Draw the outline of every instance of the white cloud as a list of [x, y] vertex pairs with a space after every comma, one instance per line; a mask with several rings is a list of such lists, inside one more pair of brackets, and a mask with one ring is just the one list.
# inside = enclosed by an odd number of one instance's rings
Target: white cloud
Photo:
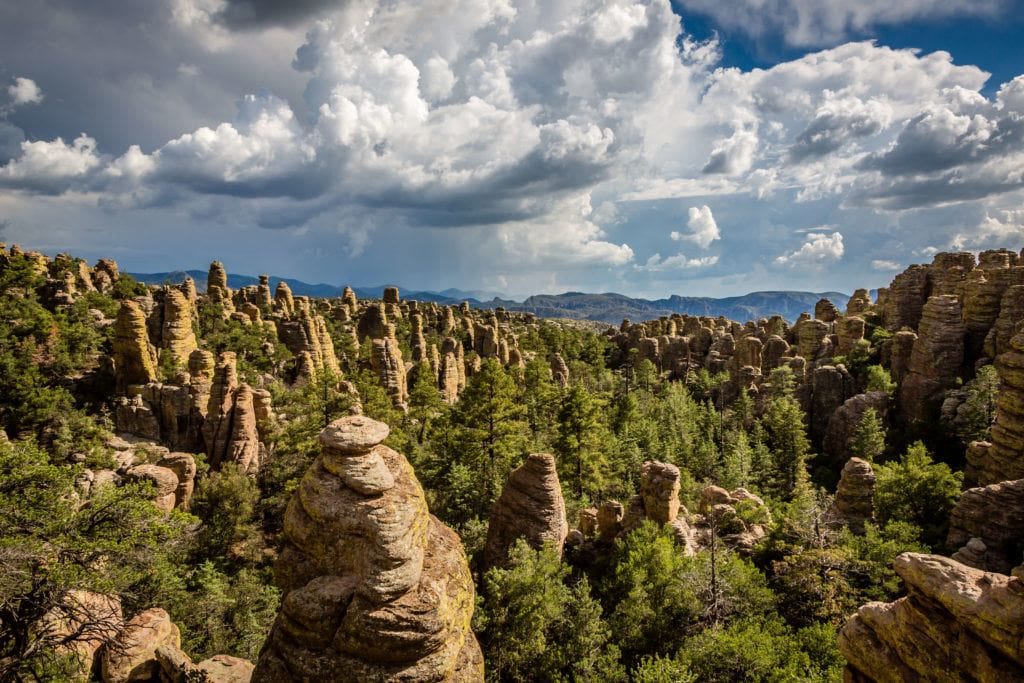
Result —
[[22, 156], [0, 169], [0, 180], [14, 186], [36, 191], [54, 191], [58, 193], [69, 188], [76, 179], [87, 179], [91, 173], [101, 165], [101, 160], [96, 153], [96, 141], [83, 133], [69, 145], [60, 137], [52, 141], [27, 141], [21, 143]]
[[671, 239], [678, 241], [692, 241], [703, 249], [707, 249], [712, 242], [720, 239], [720, 232], [711, 210], [706, 204], [700, 207], [690, 207], [688, 211], [688, 219], [687, 226], [689, 233], [674, 231], [670, 234]]
[[663, 259], [659, 253], [655, 253], [642, 265], [636, 266], [637, 270], [648, 272], [660, 272], [706, 268], [718, 264], [719, 256], [709, 256], [694, 258], [689, 258], [681, 253]]
[[1024, 209], [998, 211], [994, 216], [987, 213], [979, 226], [973, 231], [957, 233], [950, 242], [950, 247], [960, 249], [970, 248], [977, 249], [991, 247], [1006, 247], [1014, 249], [1024, 244]]
[[897, 271], [901, 269], [901, 265], [898, 261], [877, 259], [871, 261], [871, 268], [880, 271]]
[[750, 169], [754, 161], [754, 157], [758, 144], [758, 138], [756, 132], [751, 129], [737, 129], [729, 137], [720, 139], [716, 141], [707, 162], [702, 169], [704, 173], [721, 173], [731, 175], [743, 174]]
[[12, 85], [8, 86], [7, 92], [12, 101], [10, 106], [17, 107], [30, 104], [39, 104], [44, 98], [42, 91], [36, 83], [32, 79], [24, 77], [17, 77]]
[[774, 260], [777, 264], [794, 268], [819, 268], [829, 263], [840, 260], [844, 254], [844, 247], [843, 236], [840, 232], [826, 233], [811, 232], [806, 235], [807, 239], [802, 246], [793, 252], [779, 256]]

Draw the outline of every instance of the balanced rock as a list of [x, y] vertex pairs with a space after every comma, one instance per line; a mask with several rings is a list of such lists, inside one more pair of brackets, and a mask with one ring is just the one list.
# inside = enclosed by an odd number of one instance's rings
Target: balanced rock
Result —
[[421, 486], [404, 456], [379, 443], [388, 434], [387, 426], [359, 415], [335, 420], [321, 435], [323, 451], [306, 473], [288, 507], [284, 522], [285, 546], [275, 566], [275, 577], [283, 593], [280, 611], [251, 678], [256, 682], [307, 681], [483, 681], [482, 655], [469, 625], [475, 598], [472, 578], [459, 537], [428, 512]]
[[554, 455], [537, 453], [529, 455], [521, 466], [512, 472], [500, 496], [494, 505], [490, 516], [487, 539], [484, 554], [484, 566], [490, 567], [503, 565], [506, 561], [509, 549], [517, 539], [524, 538], [532, 547], [539, 548], [546, 543], [552, 544], [560, 554], [563, 542], [569, 530]]
[[675, 521], [680, 511], [679, 493], [680, 489], [680, 470], [674, 465], [656, 461], [647, 461], [642, 464], [641, 471], [640, 494], [642, 498], [645, 512], [647, 517], [658, 524], [669, 524]]

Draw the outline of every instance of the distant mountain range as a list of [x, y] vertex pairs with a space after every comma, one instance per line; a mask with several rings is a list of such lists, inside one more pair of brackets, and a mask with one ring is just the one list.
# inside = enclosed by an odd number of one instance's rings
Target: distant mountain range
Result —
[[[804, 312], [812, 312], [817, 301], [825, 297], [841, 309], [845, 308], [849, 295], [837, 292], [763, 291], [725, 298], [672, 296], [663, 299], [651, 300], [635, 298], [613, 293], [592, 294], [579, 292], [568, 292], [556, 295], [533, 295], [520, 302], [502, 298], [498, 293], [475, 290], [446, 289], [440, 292], [402, 290], [401, 294], [404, 299], [436, 302], [442, 304], [457, 304], [467, 300], [473, 307], [486, 308], [503, 307], [510, 310], [534, 313], [540, 317], [581, 319], [617, 324], [625, 317], [636, 322], [674, 313], [723, 317], [743, 321], [778, 315], [791, 322]], [[340, 296], [345, 287], [326, 284], [309, 284], [299, 280], [270, 276], [270, 285], [272, 292], [281, 280], [287, 283], [295, 295], [331, 298]], [[148, 274], [130, 273], [135, 279], [148, 284], [180, 283], [186, 276], [191, 276], [200, 292], [206, 289], [207, 271], [190, 270]], [[259, 283], [258, 277], [228, 274], [228, 286], [235, 289]], [[359, 298], [381, 298], [385, 285], [370, 287], [351, 287]]]

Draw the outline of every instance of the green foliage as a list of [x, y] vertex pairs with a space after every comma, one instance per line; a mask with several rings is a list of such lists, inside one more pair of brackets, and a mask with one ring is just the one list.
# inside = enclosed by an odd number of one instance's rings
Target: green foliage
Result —
[[558, 429], [554, 447], [557, 458], [560, 480], [569, 487], [578, 500], [586, 495], [592, 495], [602, 489], [607, 467], [603, 446], [609, 442], [610, 436], [599, 419], [601, 406], [581, 384], [573, 384], [564, 395], [558, 414]]
[[[810, 447], [804, 424], [804, 414], [795, 400], [784, 392], [782, 396], [776, 395], [768, 400], [761, 421], [765, 436], [765, 443], [771, 455], [772, 465], [761, 485], [761, 489], [782, 500], [791, 500], [808, 481], [806, 462]], [[784, 384], [786, 374], [780, 375]], [[772, 371], [772, 377], [776, 377], [777, 371]], [[773, 383], [773, 393], [777, 390]]]
[[896, 384], [892, 379], [889, 371], [880, 365], [872, 365], [867, 367], [866, 372], [866, 379], [865, 392], [871, 392], [882, 391], [892, 396], [896, 389]]
[[944, 543], [948, 528], [949, 516], [961, 493], [962, 473], [952, 471], [946, 463], [934, 463], [923, 443], [918, 442], [910, 446], [898, 462], [882, 464], [876, 467], [875, 504], [876, 516], [882, 525], [892, 520], [912, 523], [922, 530], [921, 541], [932, 548], [941, 547]]
[[585, 578], [572, 586], [567, 585], [568, 569], [560, 562], [557, 552], [549, 546], [535, 551], [520, 539], [511, 549], [509, 569], [493, 568], [484, 576], [485, 598], [483, 614], [477, 624], [485, 624], [481, 637], [484, 646], [488, 680], [585, 681], [617, 681], [624, 677], [615, 645], [610, 643], [611, 631], [601, 617], [601, 607], [590, 595], [589, 586]]
[[855, 430], [850, 439], [850, 450], [854, 456], [870, 461], [881, 455], [885, 450], [885, 430], [879, 418], [876, 410], [872, 407], [868, 407], [864, 412]]
[[773, 598], [763, 576], [753, 565], [718, 546], [714, 554], [706, 551], [689, 558], [680, 551], [669, 528], [660, 529], [648, 520], [616, 545], [613, 561], [614, 573], [608, 576], [601, 592], [613, 606], [609, 619], [627, 664], [636, 665], [645, 654], [671, 654], [687, 635], [711, 624], [763, 613], [771, 607]]
[[[185, 514], [160, 512], [151, 502], [151, 489], [143, 485], [104, 486], [93, 494], [88, 505], [79, 507], [73, 482], [79, 471], [71, 467], [50, 465], [47, 456], [30, 441], [0, 444], [0, 554], [5, 568], [0, 574], [0, 605], [4, 606], [0, 627], [0, 680], [17, 679], [58, 666], [55, 634], [33, 628], [44, 614], [73, 614], [77, 603], [71, 590], [84, 590], [121, 596], [127, 612], [146, 607], [161, 588], [157, 581], [183, 558], [185, 533], [193, 520]], [[91, 624], [70, 635], [71, 643], [109, 632], [110, 624]]]
[[[833, 643], [830, 649], [822, 630], [800, 635], [794, 634], [780, 619], [762, 620], [749, 619], [704, 631], [690, 639], [680, 653], [680, 661], [701, 682], [763, 681], [837, 681], [841, 679], [842, 659]], [[804, 648], [805, 644], [820, 658], [814, 661]]]
[[994, 365], [987, 365], [978, 369], [977, 376], [963, 387], [967, 397], [957, 415], [956, 434], [965, 443], [976, 441], [988, 441], [991, 437], [991, 429], [996, 413], [996, 398], [998, 394], [1000, 380]]
[[271, 585], [271, 576], [245, 568], [233, 577], [219, 571], [213, 562], [206, 560], [189, 573], [185, 588], [178, 600], [170, 601], [167, 608], [172, 619], [182, 630], [182, 648], [198, 661], [219, 654], [228, 654], [256, 662], [261, 647], [269, 632], [279, 606], [280, 592]]
[[682, 662], [674, 658], [656, 656], [644, 656], [631, 672], [630, 679], [633, 683], [696, 683], [697, 679]]
[[258, 530], [254, 522], [254, 514], [260, 493], [256, 482], [233, 463], [225, 463], [220, 471], [212, 472], [198, 484], [192, 502], [192, 512], [203, 521], [196, 538], [195, 555], [201, 559], [213, 559], [251, 555], [259, 549]]

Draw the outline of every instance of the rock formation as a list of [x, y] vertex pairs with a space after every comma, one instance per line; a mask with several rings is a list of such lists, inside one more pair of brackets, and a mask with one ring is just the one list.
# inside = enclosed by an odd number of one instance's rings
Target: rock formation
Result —
[[836, 467], [853, 456], [868, 455], [872, 457], [880, 454], [858, 454], [851, 451], [850, 442], [860, 423], [864, 414], [869, 408], [873, 409], [884, 425], [887, 418], [889, 398], [885, 392], [878, 391], [854, 395], [836, 409], [829, 418], [822, 443], [824, 452], [828, 457], [827, 463]]
[[127, 683], [131, 681], [142, 681], [159, 680], [160, 671], [155, 651], [161, 646], [168, 645], [180, 651], [181, 644], [180, 631], [163, 609], [153, 608], [138, 614], [128, 621], [123, 632], [103, 649], [101, 664], [103, 683]]
[[983, 485], [1024, 478], [1024, 335], [1017, 335], [1011, 340], [1011, 349], [996, 359], [996, 368], [1001, 381], [999, 393], [996, 398], [996, 418], [992, 428], [991, 444], [980, 458], [975, 476], [977, 483]]
[[925, 423], [936, 420], [942, 391], [956, 385], [960, 369], [964, 359], [965, 328], [962, 320], [960, 303], [954, 295], [931, 296], [924, 306], [917, 338], [914, 344], [907, 375], [900, 387], [899, 398], [900, 412], [909, 423]]
[[982, 569], [1007, 573], [1024, 558], [1024, 479], [1018, 479], [965, 490], [950, 516], [950, 529], [946, 544], [952, 548], [966, 546], [974, 539], [980, 540], [984, 545], [984, 554], [973, 553], [972, 561], [967, 563]]
[[255, 475], [260, 465], [261, 451], [252, 390], [247, 384], [238, 385], [235, 353], [223, 351], [217, 364], [209, 398], [206, 422], [203, 429], [210, 466], [218, 470], [224, 462], [234, 462], [245, 472]]
[[834, 511], [837, 517], [844, 521], [854, 533], [863, 533], [865, 522], [872, 521], [874, 512], [874, 486], [876, 477], [869, 461], [856, 457], [849, 459], [843, 469], [834, 500]]
[[404, 410], [408, 401], [408, 386], [405, 366], [398, 341], [395, 336], [394, 325], [387, 325], [387, 334], [383, 339], [373, 339], [370, 359], [372, 367], [380, 378], [382, 384], [395, 407]]
[[1024, 632], [1024, 582], [1019, 578], [977, 570], [945, 557], [906, 552], [895, 559], [894, 568], [906, 585], [909, 594], [892, 603], [871, 602], [863, 606], [840, 630], [838, 646], [848, 663], [845, 680], [857, 683], [871, 681], [1001, 681], [1024, 680], [1024, 650], [1021, 637]]
[[115, 323], [113, 345], [113, 357], [119, 392], [123, 392], [127, 386], [155, 382], [157, 378], [157, 360], [155, 352], [149, 341], [145, 315], [138, 303], [132, 300], [125, 300], [122, 304]]
[[555, 459], [552, 454], [530, 454], [523, 464], [512, 472], [500, 496], [493, 506], [490, 518], [484, 556], [484, 567], [502, 566], [507, 559], [508, 552], [517, 538], [524, 538], [533, 548], [539, 548], [545, 543], [551, 543], [561, 555], [562, 544], [569, 531], [561, 488], [557, 474]]
[[289, 505], [285, 517], [285, 547], [275, 566], [276, 579], [283, 592], [281, 608], [251, 680], [257, 682], [350, 680], [355, 681], [483, 681], [482, 655], [469, 625], [475, 598], [473, 582], [459, 537], [428, 513], [422, 490], [407, 460], [400, 454], [381, 444], [389, 431], [386, 425], [358, 415], [336, 420], [321, 433], [323, 452], [307, 471]]
[[678, 467], [671, 464], [654, 461], [647, 461], [641, 465], [641, 474], [640, 495], [643, 501], [644, 509], [648, 518], [659, 524], [668, 524], [675, 521], [680, 511], [680, 502], [678, 497], [680, 489], [680, 473]]
[[187, 367], [190, 355], [198, 348], [193, 326], [193, 310], [192, 305], [186, 296], [179, 289], [171, 288], [165, 291], [163, 311], [162, 330], [160, 347], [173, 356], [175, 365], [183, 370]]

